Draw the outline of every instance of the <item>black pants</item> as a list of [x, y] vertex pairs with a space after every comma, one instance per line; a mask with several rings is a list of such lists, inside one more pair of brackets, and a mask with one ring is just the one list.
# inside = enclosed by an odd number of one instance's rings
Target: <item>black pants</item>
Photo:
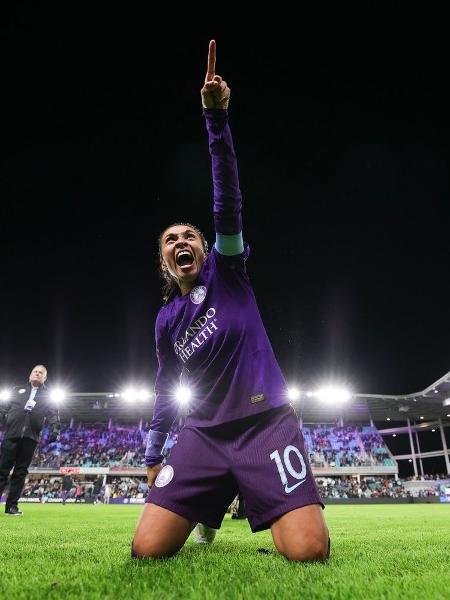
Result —
[[17, 505], [24, 486], [25, 479], [28, 473], [28, 468], [31, 462], [37, 443], [37, 442], [29, 438], [12, 438], [8, 439], [4, 439], [0, 448], [0, 498], [8, 482], [8, 477], [12, 467], [15, 466], [10, 478], [9, 493], [6, 502], [6, 508], [12, 505]]

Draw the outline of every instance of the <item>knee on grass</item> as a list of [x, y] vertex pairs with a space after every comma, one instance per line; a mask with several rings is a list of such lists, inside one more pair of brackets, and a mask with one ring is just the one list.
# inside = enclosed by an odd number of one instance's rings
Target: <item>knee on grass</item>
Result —
[[305, 562], [313, 562], [311, 561], [321, 562], [326, 561], [330, 555], [330, 539], [325, 540], [321, 537], [310, 536], [306, 539], [296, 540], [292, 540], [279, 544], [278, 551], [290, 561]]
[[165, 546], [165, 547], [147, 542], [138, 538], [134, 538], [131, 544], [131, 557], [135, 559], [146, 559], [144, 558], [161, 559], [168, 558], [177, 553], [181, 549], [178, 547], [171, 547]]

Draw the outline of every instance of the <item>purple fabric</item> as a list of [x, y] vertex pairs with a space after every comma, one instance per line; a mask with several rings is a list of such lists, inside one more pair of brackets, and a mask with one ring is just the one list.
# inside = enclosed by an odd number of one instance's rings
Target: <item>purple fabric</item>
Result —
[[207, 428], [185, 427], [180, 433], [178, 443], [172, 450], [169, 458], [149, 492], [146, 501], [159, 505], [192, 521], [198, 521], [216, 529], [220, 527], [224, 515], [239, 489], [244, 498], [247, 516], [253, 532], [268, 528], [274, 520], [289, 511], [311, 504], [323, 504], [307, 459], [302, 435], [299, 429], [297, 419], [291, 407], [282, 407], [258, 417], [252, 417], [218, 428]]
[[[244, 254], [232, 257], [221, 256], [214, 248], [202, 268], [195, 287], [190, 294], [176, 297], [161, 310], [157, 318], [156, 333], [160, 365], [155, 384], [156, 399], [155, 416], [150, 428], [160, 431], [168, 431], [177, 409], [173, 394], [178, 382], [179, 371], [173, 368], [175, 360], [188, 371], [187, 377], [192, 394], [186, 423], [201, 427], [212, 426], [247, 417], [287, 403], [285, 381], [275, 357], [262, 322], [245, 268], [245, 259], [248, 252], [248, 246]], [[169, 418], [165, 421], [160, 417], [168, 414]]]
[[239, 184], [237, 164], [232, 137], [228, 122], [228, 112], [224, 110], [204, 109], [205, 118], [209, 141], [209, 149], [212, 161], [212, 172], [214, 195], [214, 219], [215, 229], [217, 233], [230, 235], [240, 233], [242, 229], [242, 198]]
[[163, 459], [162, 452], [163, 447], [167, 440], [168, 434], [159, 432], [159, 431], [150, 430], [148, 433], [146, 446], [145, 457], [145, 465], [150, 466], [161, 463]]
[[[175, 297], [160, 310], [156, 320], [155, 335], [159, 365], [155, 385], [155, 406], [151, 429], [167, 433], [178, 411], [174, 392], [179, 382], [180, 373], [184, 369], [193, 394], [186, 424], [207, 427], [247, 417], [287, 403], [285, 382], [263, 325], [245, 266], [249, 251], [247, 244], [242, 255], [222, 256], [214, 248], [202, 267], [195, 285], [190, 294]], [[215, 225], [219, 232], [225, 234], [237, 234], [241, 227], [241, 195], [239, 189], [236, 160], [226, 111], [206, 110], [205, 114], [213, 166]]]

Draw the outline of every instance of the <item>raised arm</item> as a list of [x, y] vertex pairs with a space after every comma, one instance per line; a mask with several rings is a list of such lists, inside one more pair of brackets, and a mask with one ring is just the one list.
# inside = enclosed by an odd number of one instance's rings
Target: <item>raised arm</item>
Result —
[[212, 161], [212, 171], [214, 198], [214, 220], [216, 235], [216, 248], [220, 254], [231, 255], [241, 254], [244, 248], [242, 234], [242, 197], [239, 185], [237, 162], [230, 128], [228, 122], [228, 108], [230, 96], [230, 90], [227, 84], [220, 76], [215, 74], [216, 52], [216, 42], [212, 39], [209, 45], [207, 71], [201, 94], [209, 141], [209, 149]]

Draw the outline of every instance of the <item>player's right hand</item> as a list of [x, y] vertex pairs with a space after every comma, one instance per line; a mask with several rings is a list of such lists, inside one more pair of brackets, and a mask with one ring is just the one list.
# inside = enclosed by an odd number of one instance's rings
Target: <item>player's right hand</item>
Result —
[[155, 465], [147, 467], [147, 478], [148, 486], [150, 489], [153, 485], [156, 478], [158, 474], [161, 470], [163, 465], [160, 463]]
[[213, 109], [227, 109], [229, 104], [230, 94], [230, 89], [225, 81], [220, 76], [215, 74], [216, 54], [216, 45], [215, 40], [211, 40], [209, 45], [208, 56], [208, 62], [207, 71], [203, 87], [201, 90], [202, 104], [204, 108]]

